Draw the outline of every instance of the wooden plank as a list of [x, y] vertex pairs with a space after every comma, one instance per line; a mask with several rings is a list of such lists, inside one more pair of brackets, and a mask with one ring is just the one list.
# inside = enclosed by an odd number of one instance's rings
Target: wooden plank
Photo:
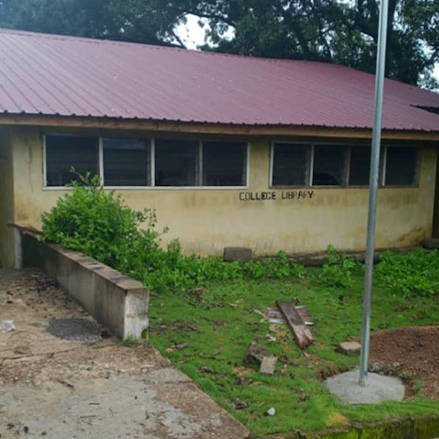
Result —
[[308, 310], [306, 307], [307, 306], [295, 306], [295, 309], [300, 316], [304, 322], [306, 326], [313, 326], [313, 322]]
[[294, 304], [289, 302], [277, 301], [276, 303], [278, 307], [282, 313], [286, 321], [293, 333], [295, 338], [296, 342], [301, 349], [303, 349], [312, 344], [313, 340], [313, 336], [301, 317], [295, 309]]

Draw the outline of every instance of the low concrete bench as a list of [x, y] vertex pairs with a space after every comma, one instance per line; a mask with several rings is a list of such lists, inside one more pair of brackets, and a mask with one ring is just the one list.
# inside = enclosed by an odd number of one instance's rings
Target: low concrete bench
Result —
[[149, 292], [147, 288], [138, 281], [134, 280], [82, 253], [66, 249], [61, 246], [47, 243], [40, 240], [37, 234], [19, 226], [15, 226], [19, 232], [18, 236], [22, 243], [16, 247], [21, 247], [21, 267], [35, 267], [40, 269], [52, 278], [72, 296], [100, 323], [116, 336], [122, 339], [140, 339], [144, 330], [148, 328], [149, 321], [148, 316]]

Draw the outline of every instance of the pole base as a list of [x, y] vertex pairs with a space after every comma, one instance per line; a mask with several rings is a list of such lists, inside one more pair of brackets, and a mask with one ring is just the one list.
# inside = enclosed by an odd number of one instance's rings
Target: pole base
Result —
[[403, 400], [405, 391], [405, 387], [398, 378], [385, 376], [374, 373], [368, 373], [363, 386], [359, 385], [359, 370], [356, 369], [328, 378], [325, 383], [330, 392], [346, 402], [353, 404], [375, 404], [384, 401], [392, 400], [399, 401]]

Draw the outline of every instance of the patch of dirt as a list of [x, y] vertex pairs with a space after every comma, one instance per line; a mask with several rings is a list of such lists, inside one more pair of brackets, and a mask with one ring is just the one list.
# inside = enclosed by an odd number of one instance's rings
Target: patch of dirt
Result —
[[414, 385], [419, 380], [422, 384], [422, 393], [427, 397], [434, 399], [439, 399], [439, 326], [426, 326], [424, 327], [409, 327], [392, 330], [376, 332], [371, 337], [370, 360], [374, 367], [381, 367], [383, 372], [392, 372]]
[[[0, 270], [0, 320], [14, 320], [15, 329], [8, 332], [0, 331], [0, 439], [22, 437], [75, 438], [109, 438], [144, 437], [162, 439], [213, 439], [221, 437], [240, 439], [247, 437], [248, 431], [196, 387], [189, 378], [171, 367], [169, 360], [165, 359], [147, 342], [131, 347], [125, 346], [115, 338], [108, 335], [104, 338], [98, 333], [94, 340], [84, 336], [84, 327], [102, 328], [69, 295], [42, 273], [35, 270]], [[55, 321], [63, 334], [67, 332], [67, 339], [52, 335]], [[179, 344], [174, 349], [184, 349], [184, 344]]]
[[0, 270], [0, 321], [8, 319], [15, 321], [16, 330], [6, 333], [0, 333], [0, 384], [23, 382], [39, 385], [47, 381], [69, 382], [79, 378], [105, 378], [123, 373], [131, 374], [144, 373], [157, 367], [167, 367], [170, 363], [158, 354], [149, 344], [142, 344], [134, 348], [124, 346], [115, 338], [98, 338], [94, 341], [64, 340], [56, 337], [49, 332], [51, 321], [70, 319], [86, 322], [97, 327], [96, 323], [79, 304], [73, 300], [49, 278], [37, 270]]

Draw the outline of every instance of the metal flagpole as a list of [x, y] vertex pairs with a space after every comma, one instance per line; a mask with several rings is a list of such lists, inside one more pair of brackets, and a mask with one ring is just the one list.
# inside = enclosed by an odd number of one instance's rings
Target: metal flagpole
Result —
[[359, 382], [360, 386], [365, 386], [368, 370], [368, 365], [370, 333], [371, 295], [372, 285], [375, 239], [377, 197], [379, 170], [379, 165], [381, 142], [381, 133], [384, 77], [386, 52], [388, 5], [388, 0], [381, 0], [380, 5], [376, 70], [375, 85], [375, 96], [374, 119], [370, 169], [368, 225], [365, 264], [364, 293], [363, 304], [363, 317], [361, 339], [360, 373]]

